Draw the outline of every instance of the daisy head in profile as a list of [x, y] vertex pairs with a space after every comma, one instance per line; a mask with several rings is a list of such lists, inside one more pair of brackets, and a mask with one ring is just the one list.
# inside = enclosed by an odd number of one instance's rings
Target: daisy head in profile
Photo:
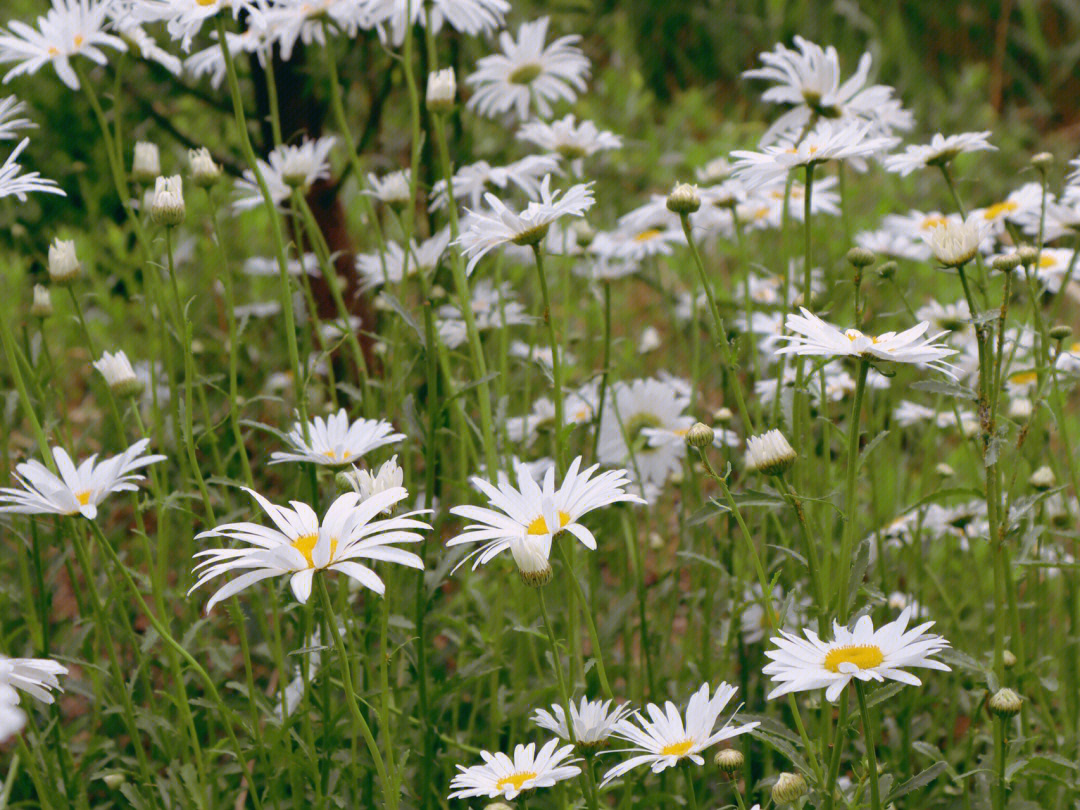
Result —
[[663, 707], [651, 703], [646, 706], [647, 719], [640, 711], [618, 722], [612, 736], [629, 743], [630, 747], [613, 752], [633, 755], [612, 768], [604, 775], [602, 784], [606, 784], [641, 765], [649, 765], [654, 773], [658, 773], [687, 759], [699, 766], [704, 764], [702, 752], [721, 742], [751, 731], [760, 724], [756, 722], [732, 726], [731, 718], [718, 725], [718, 720], [738, 688], [722, 682], [713, 693], [707, 682], [690, 698], [684, 715], [670, 700]]
[[888, 332], [877, 336], [865, 334], [857, 329], [842, 330], [824, 321], [803, 307], [800, 315], [788, 314], [785, 327], [794, 334], [781, 336], [788, 344], [777, 349], [775, 353], [820, 356], [851, 356], [871, 360], [878, 360], [929, 366], [954, 377], [950, 364], [943, 359], [957, 352], [935, 341], [941, 334], [923, 337], [930, 325], [926, 320], [903, 332]]
[[581, 470], [582, 457], [577, 457], [570, 465], [561, 484], [556, 488], [554, 467], [548, 469], [539, 483], [527, 465], [516, 465], [517, 487], [500, 471], [496, 485], [476, 476], [471, 482], [489, 501], [489, 507], [465, 505], [452, 508], [450, 513], [474, 522], [446, 544], [450, 547], [473, 543], [482, 544], [460, 562], [458, 567], [475, 556], [473, 568], [488, 562], [501, 552], [510, 549], [523, 575], [551, 576], [547, 560], [553, 537], [563, 531], [570, 533], [589, 549], [595, 550], [597, 546], [594, 534], [579, 521], [587, 513], [614, 503], [625, 502], [642, 503], [641, 499], [625, 490], [628, 481], [625, 470], [611, 470], [596, 474], [599, 464]]
[[15, 475], [22, 488], [0, 488], [0, 512], [38, 515], [42, 514], [79, 515], [92, 520], [97, 516], [97, 507], [111, 492], [134, 491], [143, 477], [138, 471], [149, 465], [166, 459], [165, 455], [142, 455], [150, 440], [144, 439], [135, 443], [123, 453], [100, 461], [94, 454], [77, 465], [61, 447], [52, 448], [52, 458], [58, 473], [53, 472], [41, 462], [32, 460], [17, 465]]
[[813, 630], [804, 629], [805, 639], [783, 630], [771, 640], [775, 647], [765, 653], [772, 661], [761, 670], [777, 684], [769, 694], [768, 700], [793, 692], [825, 689], [827, 701], [834, 702], [851, 680], [883, 682], [888, 679], [915, 686], [921, 685], [921, 679], [905, 670], [919, 668], [949, 671], [949, 666], [931, 657], [951, 645], [941, 636], [925, 633], [935, 622], [926, 622], [908, 629], [913, 608], [909, 604], [897, 619], [876, 629], [869, 615], [860, 617], [852, 631], [834, 622], [832, 641], [822, 641]]
[[399, 442], [406, 438], [404, 434], [396, 433], [392, 424], [384, 420], [366, 419], [351, 421], [343, 408], [325, 418], [316, 417], [305, 425], [299, 422], [295, 423], [286, 438], [291, 447], [290, 451], [277, 451], [271, 454], [271, 464], [291, 461], [308, 462], [323, 466], [340, 467], [353, 464], [370, 451], [383, 446]]
[[483, 798], [512, 800], [526, 791], [552, 786], [561, 781], [577, 776], [581, 772], [574, 759], [569, 759], [573, 752], [573, 746], [567, 745], [560, 748], [558, 739], [547, 742], [538, 752], [534, 743], [516, 746], [512, 757], [502, 752], [490, 753], [486, 751], [481, 752], [483, 764], [466, 767], [457, 765], [459, 773], [451, 780], [449, 799]]
[[905, 176], [927, 167], [944, 167], [960, 154], [969, 152], [993, 150], [997, 148], [988, 142], [991, 131], [961, 133], [948, 136], [939, 133], [934, 135], [928, 144], [907, 146], [903, 152], [887, 157], [884, 162], [885, 168], [889, 171]]
[[[612, 734], [620, 721], [630, 714], [632, 708], [626, 703], [618, 704], [612, 707], [613, 700], [589, 700], [583, 696], [579, 704], [569, 703], [573, 738], [582, 749], [589, 750], [602, 746]], [[556, 734], [560, 739], [570, 742], [571, 736], [566, 722], [564, 708], [559, 704], [554, 704], [548, 709], [536, 709], [532, 719], [535, 724]]]
[[399, 548], [395, 544], [421, 542], [422, 536], [416, 531], [432, 527], [414, 517], [422, 512], [412, 512], [389, 518], [378, 517], [409, 496], [403, 487], [391, 487], [363, 499], [357, 491], [343, 494], [334, 501], [321, 520], [309, 505], [293, 501], [289, 507], [275, 505], [259, 494], [246, 488], [273, 523], [273, 528], [249, 522], [225, 524], [199, 534], [196, 538], [221, 537], [238, 541], [247, 547], [213, 549], [197, 552], [195, 556], [204, 559], [194, 568], [199, 577], [188, 593], [229, 572], [242, 572], [215, 592], [207, 604], [207, 613], [219, 602], [264, 579], [286, 575], [298, 602], [306, 603], [310, 596], [314, 577], [317, 572], [335, 571], [344, 574], [380, 596], [386, 591], [383, 581], [365, 562], [391, 562], [422, 570], [424, 566], [420, 556]]

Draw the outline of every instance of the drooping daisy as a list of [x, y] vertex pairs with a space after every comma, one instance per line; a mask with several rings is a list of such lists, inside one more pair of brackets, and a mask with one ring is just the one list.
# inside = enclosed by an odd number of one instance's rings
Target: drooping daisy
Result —
[[[583, 696], [579, 704], [569, 703], [572, 727], [577, 744], [584, 748], [595, 748], [605, 742], [611, 735], [619, 721], [625, 718], [632, 710], [628, 703], [619, 704], [612, 708], [612, 700], [600, 700], [590, 701]], [[556, 704], [549, 709], [537, 709], [532, 718], [537, 725], [554, 733], [561, 739], [570, 742], [570, 737], [562, 705]]]
[[938, 133], [933, 136], [929, 144], [907, 146], [903, 152], [885, 158], [884, 165], [887, 170], [905, 176], [917, 170], [931, 166], [940, 166], [948, 164], [954, 158], [961, 153], [977, 151], [996, 150], [996, 147], [988, 143], [988, 139], [992, 133], [988, 131], [963, 133], [947, 136]]
[[0, 140], [13, 140], [18, 129], [30, 128], [36, 126], [29, 119], [16, 117], [25, 111], [26, 105], [14, 96], [9, 96], [0, 100]]
[[581, 456], [571, 463], [561, 484], [556, 489], [554, 468], [549, 469], [540, 484], [523, 464], [516, 467], [517, 487], [501, 470], [495, 485], [475, 476], [471, 483], [489, 500], [490, 508], [467, 505], [451, 508], [451, 514], [473, 521], [447, 543], [448, 548], [467, 543], [483, 543], [458, 563], [458, 568], [472, 557], [476, 557], [473, 568], [485, 564], [514, 543], [524, 539], [538, 545], [542, 551], [550, 548], [552, 538], [566, 530], [589, 549], [596, 550], [596, 540], [591, 531], [578, 521], [589, 512], [619, 502], [643, 503], [642, 499], [624, 490], [628, 481], [625, 470], [609, 470], [596, 475], [599, 464], [581, 470]]
[[908, 630], [907, 626], [912, 613], [910, 604], [897, 619], [875, 630], [871, 618], [864, 615], [856, 622], [853, 632], [834, 622], [833, 641], [823, 642], [812, 629], [804, 629], [805, 639], [780, 629], [780, 636], [772, 639], [777, 648], [765, 652], [772, 661], [761, 670], [778, 684], [766, 698], [771, 699], [793, 692], [826, 689], [826, 699], [834, 703], [852, 679], [881, 682], [888, 679], [915, 686], [921, 685], [920, 679], [908, 672], [906, 668], [924, 668], [950, 672], [950, 667], [930, 657], [949, 646], [949, 642], [940, 636], [925, 633], [935, 622], [926, 622]]
[[927, 242], [935, 259], [945, 267], [960, 267], [973, 259], [978, 253], [986, 234], [987, 226], [981, 218], [972, 213], [965, 221], [948, 220], [923, 232], [923, 237]]
[[518, 214], [492, 194], [488, 193], [483, 196], [491, 212], [469, 212], [468, 227], [456, 241], [469, 261], [467, 270], [470, 274], [481, 258], [494, 248], [509, 243], [520, 245], [536, 245], [543, 239], [552, 223], [564, 216], [581, 216], [595, 203], [590, 183], [573, 185], [560, 198], [559, 191], [551, 192], [551, 175], [546, 175], [539, 190], [539, 200], [532, 201]]
[[390, 25], [391, 41], [396, 47], [403, 42], [407, 20], [412, 24], [427, 25], [426, 7], [430, 7], [430, 19], [432, 31], [439, 32], [445, 23], [458, 32], [474, 36], [495, 31], [503, 26], [505, 14], [510, 10], [510, 3], [505, 0], [433, 0], [429, 3], [414, 2], [414, 0], [371, 0], [366, 5], [366, 11], [374, 25]]
[[630, 748], [619, 750], [634, 755], [607, 771], [600, 784], [604, 785], [641, 765], [648, 764], [656, 774], [687, 759], [698, 765], [705, 764], [701, 752], [723, 741], [751, 731], [759, 725], [756, 721], [732, 727], [730, 719], [716, 728], [718, 718], [738, 689], [724, 682], [712, 693], [709, 684], [705, 683], [690, 699], [684, 717], [670, 700], [662, 707], [651, 703], [646, 706], [647, 718], [640, 712], [634, 712], [632, 717], [619, 721], [612, 735], [631, 744]]
[[60, 476], [55, 475], [42, 463], [35, 459], [16, 465], [15, 478], [24, 489], [0, 488], [0, 512], [37, 515], [42, 514], [74, 515], [79, 514], [91, 520], [96, 517], [98, 505], [112, 492], [137, 490], [137, 482], [144, 478], [135, 472], [149, 465], [166, 459], [165, 455], [142, 455], [150, 440], [141, 439], [122, 453], [99, 462], [94, 454], [76, 466], [63, 448], [52, 447], [52, 456]]
[[785, 178], [792, 169], [832, 160], [841, 161], [871, 156], [891, 147], [894, 143], [893, 139], [872, 135], [870, 123], [851, 121], [834, 122], [824, 119], [798, 143], [793, 139], [782, 139], [775, 145], [764, 146], [760, 152], [741, 150], [733, 151], [735, 176], [751, 189]]
[[26, 195], [32, 193], [47, 193], [66, 196], [65, 192], [52, 180], [40, 176], [38, 172], [22, 173], [22, 168], [16, 161], [19, 156], [29, 143], [29, 138], [24, 138], [8, 157], [0, 167], [0, 198], [8, 196], [14, 196], [21, 202], [26, 201]]
[[132, 0], [131, 9], [132, 16], [141, 22], [165, 22], [168, 34], [175, 40], [179, 40], [184, 51], [188, 51], [192, 40], [206, 22], [223, 12], [230, 11], [234, 19], [238, 19], [242, 12], [249, 11], [259, 4], [253, 0]]
[[816, 356], [850, 356], [928, 366], [955, 377], [945, 358], [954, 354], [956, 350], [934, 342], [941, 334], [923, 338], [930, 325], [925, 321], [903, 332], [890, 332], [877, 336], [867, 335], [855, 329], [841, 330], [823, 321], [805, 308], [800, 308], [802, 315], [787, 314], [786, 328], [796, 334], [782, 337], [789, 344], [776, 350], [777, 355], [787, 353]]
[[583, 159], [602, 151], [608, 151], [622, 148], [622, 139], [612, 132], [599, 130], [591, 121], [576, 122], [575, 115], [571, 114], [549, 124], [539, 120], [526, 123], [517, 133], [517, 138], [534, 144], [542, 149], [555, 153], [570, 161], [575, 176], [582, 176]]
[[125, 52], [126, 46], [122, 39], [106, 31], [107, 18], [111, 4], [108, 0], [52, 0], [52, 5], [45, 15], [38, 17], [36, 28], [20, 21], [10, 21], [6, 31], [0, 28], [0, 63], [17, 63], [4, 75], [4, 83], [19, 75], [33, 75], [46, 64], [52, 64], [62, 82], [72, 90], [80, 89], [79, 79], [71, 64], [71, 58], [80, 54], [101, 65], [107, 64], [107, 58], [101, 48], [108, 47]]
[[403, 434], [395, 433], [393, 425], [385, 420], [367, 419], [362, 418], [352, 422], [343, 408], [324, 419], [317, 416], [307, 424], [307, 439], [303, 424], [296, 422], [286, 437], [293, 449], [287, 452], [277, 451], [271, 454], [271, 464], [290, 461], [309, 462], [326, 466], [342, 466], [354, 463], [373, 449], [401, 441], [407, 437]]
[[310, 506], [294, 501], [291, 508], [273, 504], [253, 490], [245, 488], [268, 515], [276, 529], [248, 522], [226, 524], [201, 533], [195, 538], [223, 537], [246, 543], [249, 547], [214, 549], [197, 552], [194, 556], [205, 558], [193, 569], [200, 577], [187, 593], [230, 571], [244, 572], [216, 591], [206, 605], [207, 614], [219, 602], [264, 579], [277, 576], [289, 576], [291, 588], [298, 601], [305, 604], [310, 596], [314, 574], [323, 571], [338, 571], [381, 596], [386, 591], [382, 579], [370, 568], [357, 560], [385, 561], [423, 570], [423, 562], [417, 554], [397, 548], [392, 544], [421, 542], [423, 538], [416, 530], [432, 528], [427, 524], [414, 518], [422, 512], [411, 512], [387, 519], [374, 519], [409, 495], [403, 487], [393, 487], [363, 500], [357, 492], [344, 493], [333, 502], [321, 521]]
[[572, 103], [585, 88], [590, 68], [590, 61], [577, 46], [581, 36], [570, 35], [557, 38], [550, 45], [544, 46], [551, 18], [543, 17], [535, 21], [521, 24], [517, 40], [507, 31], [500, 32], [499, 43], [502, 52], [482, 57], [477, 63], [477, 69], [465, 81], [476, 89], [466, 106], [485, 117], [493, 118], [513, 110], [520, 121], [528, 119], [531, 108], [541, 117], [546, 118], [552, 114], [551, 103], [561, 99]]
[[778, 43], [772, 52], [760, 53], [759, 58], [765, 67], [744, 71], [743, 77], [769, 80], [777, 83], [762, 94], [763, 101], [795, 105], [773, 124], [762, 138], [762, 144], [771, 143], [780, 136], [797, 134], [816, 116], [828, 119], [868, 120], [880, 134], [889, 135], [894, 130], [909, 130], [914, 124], [913, 116], [893, 97], [894, 89], [884, 85], [866, 85], [873, 57], [868, 52], [862, 55], [855, 73], [845, 81], [841, 81], [839, 58], [834, 47], [824, 48], [797, 35], [794, 39], [798, 52]]
[[505, 753], [499, 752], [492, 754], [485, 750], [480, 753], [485, 764], [467, 767], [457, 766], [459, 772], [451, 781], [449, 798], [501, 798], [512, 800], [524, 791], [552, 786], [558, 782], [577, 776], [581, 769], [573, 763], [578, 760], [568, 760], [574, 750], [570, 744], [558, 749], [559, 740], [550, 740], [537, 753], [534, 743], [516, 746], [512, 758]]
[[0, 704], [18, 705], [19, 701], [17, 690], [25, 691], [43, 703], [51, 704], [55, 701], [51, 691], [63, 691], [59, 682], [58, 676], [67, 674], [67, 668], [57, 662], [47, 659], [10, 658], [0, 655]]

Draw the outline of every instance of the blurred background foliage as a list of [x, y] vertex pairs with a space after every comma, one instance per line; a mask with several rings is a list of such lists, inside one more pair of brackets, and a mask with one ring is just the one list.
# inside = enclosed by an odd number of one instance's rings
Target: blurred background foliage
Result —
[[[789, 0], [570, 0], [554, 2], [515, 2], [509, 25], [550, 13], [556, 32], [581, 34], [595, 68], [591, 92], [578, 101], [578, 113], [622, 134], [627, 142], [617, 179], [629, 194], [658, 189], [659, 182], [686, 176], [691, 168], [732, 148], [752, 146], [763, 128], [756, 123], [776, 114], [759, 101], [761, 86], [740, 79], [741, 72], [757, 64], [757, 54], [798, 34], [839, 49], [844, 75], [851, 75], [863, 50], [873, 53], [872, 79], [895, 86], [920, 123], [912, 136], [993, 128], [1005, 170], [980, 181], [985, 192], [996, 193], [1014, 185], [1010, 169], [1021, 170], [1032, 150], [1050, 149], [1063, 158], [1074, 157], [1080, 128], [1080, 0], [906, 0], [902, 2], [796, 2]], [[27, 156], [33, 168], [63, 183], [70, 199], [36, 195], [15, 211], [0, 209], [0, 249], [29, 260], [35, 273], [53, 236], [73, 235], [104, 214], [119, 221], [122, 212], [110, 189], [101, 143], [84, 96], [68, 91], [48, 68], [35, 78], [21, 78], [6, 86], [30, 104], [39, 127]], [[134, 138], [150, 138], [162, 145], [165, 171], [182, 171], [187, 146], [208, 144], [229, 169], [240, 165], [224, 90], [188, 79], [176, 80], [163, 70], [127, 57], [118, 82], [115, 66], [94, 71], [100, 93], [118, 101], [128, 152]], [[341, 71], [351, 83], [349, 112], [359, 133], [363, 131], [372, 170], [396, 168], [408, 161], [407, 111], [399, 66], [371, 33], [352, 42]], [[285, 136], [320, 132], [324, 110], [321, 61], [300, 50], [286, 67], [284, 102], [295, 108]], [[457, 127], [456, 162], [518, 155], [522, 149], [493, 123]], [[442, 58], [452, 59], [461, 80], [489, 45], [444, 33]], [[4, 19], [30, 19], [45, 10], [44, 0], [3, 0]], [[257, 113], [260, 82], [257, 62], [249, 96]]]

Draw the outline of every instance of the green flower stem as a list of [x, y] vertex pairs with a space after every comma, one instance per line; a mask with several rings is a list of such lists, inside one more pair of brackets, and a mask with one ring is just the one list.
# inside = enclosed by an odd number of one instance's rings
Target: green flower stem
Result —
[[601, 421], [604, 408], [608, 385], [611, 360], [610, 355], [612, 318], [611, 285], [610, 280], [602, 280], [603, 294], [603, 342], [601, 376], [598, 395], [598, 403], [594, 419], [592, 459], [597, 462], [599, 445]]
[[688, 764], [683, 770], [686, 785], [689, 810], [698, 810], [698, 803], [694, 786], [691, 766]]
[[4, 352], [15, 383], [26, 418], [30, 421], [43, 461], [55, 475], [57, 471], [48, 440], [35, 411], [24, 379], [20, 369], [17, 344], [6, 317], [6, 307], [0, 302], [0, 340], [3, 344]]
[[248, 791], [256, 810], [262, 810], [262, 804], [253, 775], [250, 771], [242, 749], [235, 734], [230, 711], [223, 701], [214, 681], [198, 661], [173, 636], [165, 624], [161, 622], [147, 604], [131, 574], [120, 559], [112, 545], [95, 521], [88, 521], [99, 544], [119, 571], [147, 619], [164, 642], [178, 653], [196, 673], [203, 682], [212, 701], [218, 708], [229, 741], [249, 789]]
[[867, 754], [869, 779], [871, 798], [871, 810], [881, 810], [876, 752], [876, 737], [866, 700], [864, 683], [856, 678], [854, 682], [862, 721], [864, 743]]
[[346, 701], [354, 726], [354, 733], [358, 733], [364, 740], [373, 759], [380, 784], [382, 788], [384, 805], [389, 810], [394, 810], [398, 807], [399, 797], [394, 790], [382, 755], [377, 742], [359, 707], [356, 697], [349, 658], [341, 633], [337, 632], [338, 622], [322, 576], [316, 576], [320, 600], [333, 636], [341, 667]]
[[[572, 720], [569, 695], [556, 640], [549, 615], [544, 594], [544, 586], [534, 588], [537, 594], [545, 630], [548, 639], [553, 668], [556, 675], [560, 701], [564, 714], [569, 742], [577, 748], [578, 744]], [[585, 788], [584, 793], [590, 810], [597, 810], [598, 804], [591, 768], [583, 768], [582, 772]]]
[[737, 367], [711, 284], [707, 276], [701, 256], [693, 236], [688, 214], [684, 213], [680, 215], [683, 232], [690, 248], [698, 274], [699, 283], [706, 294], [712, 320], [714, 338], [721, 351], [723, 365], [730, 375], [730, 380], [740, 418], [744, 429], [744, 434], [748, 436], [757, 432], [745, 403], [740, 381], [737, 376]]
[[542, 319], [545, 325], [552, 356], [553, 395], [555, 412], [553, 432], [553, 454], [557, 471], [566, 471], [565, 451], [565, 430], [564, 401], [562, 383], [562, 365], [560, 357], [560, 348], [552, 316], [549, 289], [543, 262], [543, 254], [541, 243], [537, 242], [531, 246], [534, 255], [543, 308]]
[[285, 324], [288, 356], [294, 377], [293, 382], [295, 398], [303, 433], [307, 439], [308, 425], [305, 380], [299, 356], [294, 312], [292, 306], [292, 287], [288, 270], [287, 250], [281, 225], [269, 187], [260, 168], [249, 136], [241, 91], [233, 57], [228, 47], [223, 15], [218, 14], [215, 19], [218, 38], [226, 69], [226, 74], [242, 153], [251, 170], [265, 202], [279, 270], [280, 284], [280, 298]]
[[598, 677], [603, 694], [606, 699], [613, 699], [614, 695], [608, 680], [601, 646], [595, 622], [590, 609], [582, 586], [571, 566], [570, 556], [563, 543], [555, 543], [561, 558], [567, 570], [567, 574], [574, 586], [574, 592], [586, 618], [586, 623], [594, 655]]
[[853, 555], [855, 531], [857, 526], [856, 513], [856, 478], [862, 405], [870, 363], [864, 359], [860, 359], [851, 414], [848, 424], [848, 444], [847, 451], [844, 507], [845, 513], [838, 573], [841, 578], [840, 583], [838, 612], [841, 623], [846, 623], [849, 613], [852, 570], [854, 564]]
[[841, 693], [841, 700], [838, 717], [831, 743], [832, 747], [824, 796], [824, 810], [833, 810], [835, 802], [836, 783], [838, 778], [844, 740], [846, 734], [848, 715], [848, 701], [846, 691]]

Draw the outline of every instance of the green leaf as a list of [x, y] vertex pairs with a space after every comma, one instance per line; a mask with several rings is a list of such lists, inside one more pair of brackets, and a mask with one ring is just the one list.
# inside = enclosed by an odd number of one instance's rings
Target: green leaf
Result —
[[905, 782], [896, 787], [885, 799], [885, 804], [888, 804], [907, 794], [924, 787], [929, 784], [948, 768], [948, 764], [943, 761], [939, 761], [929, 767]]

